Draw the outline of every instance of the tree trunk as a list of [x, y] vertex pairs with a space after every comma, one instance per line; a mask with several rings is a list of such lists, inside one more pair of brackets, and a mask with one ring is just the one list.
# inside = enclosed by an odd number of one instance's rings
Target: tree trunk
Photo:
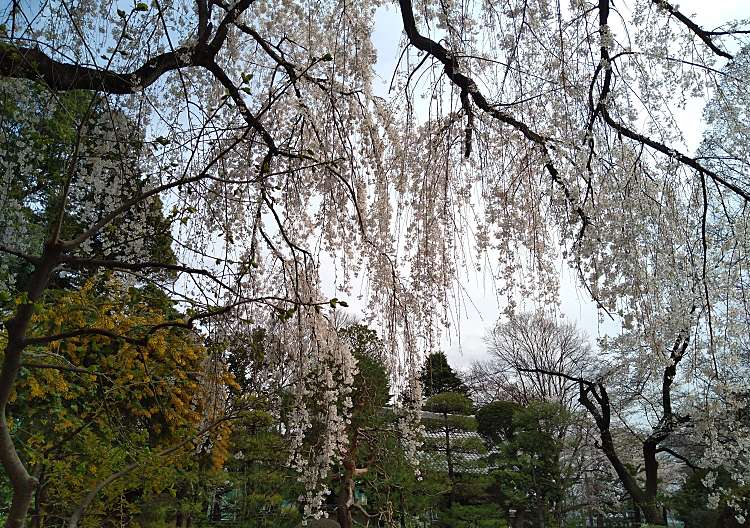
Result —
[[216, 522], [221, 521], [221, 498], [223, 494], [223, 491], [218, 491], [214, 493], [212, 500], [210, 520]]
[[354, 471], [354, 466], [352, 460], [344, 460], [344, 472], [342, 476], [340, 488], [337, 498], [337, 518], [341, 528], [352, 528], [351, 506], [354, 500], [354, 481], [353, 477]]
[[399, 487], [399, 512], [400, 528], [406, 528], [405, 511], [405, 503], [403, 495], [403, 489]]
[[538, 500], [535, 506], [534, 528], [545, 528], [546, 524], [545, 523], [545, 515], [544, 500]]
[[450, 439], [450, 429], [448, 425], [448, 420], [447, 413], [443, 413], [445, 424], [445, 447], [448, 476], [450, 483], [450, 488], [448, 496], [448, 508], [452, 507], [453, 503], [454, 488], [454, 472]]
[[43, 505], [44, 497], [44, 469], [42, 468], [38, 473], [38, 484], [35, 490], [34, 501], [34, 512], [32, 516], [32, 524], [33, 528], [42, 528], [44, 511]]
[[12, 489], [12, 498], [6, 521], [5, 528], [23, 528], [32, 501], [37, 483], [37, 479], [31, 476], [21, 460], [15, 447], [7, 420], [7, 405], [21, 365], [22, 352], [26, 346], [26, 333], [31, 319], [34, 313], [34, 303], [40, 299], [59, 260], [62, 250], [60, 245], [46, 244], [44, 251], [29, 281], [26, 302], [18, 305], [14, 317], [4, 322], [8, 338], [0, 372], [0, 461], [10, 481]]
[[649, 441], [643, 442], [643, 453], [646, 477], [645, 492], [642, 497], [640, 506], [643, 511], [647, 523], [666, 526], [666, 521], [664, 511], [657, 502], [658, 476], [658, 462], [656, 458], [656, 454], [657, 446], [655, 442]]
[[634, 510], [633, 521], [632, 525], [634, 528], [638, 528], [642, 525], [641, 511], [637, 504], [631, 499], [633, 505]]
[[657, 505], [655, 499], [653, 501], [647, 504], [641, 506], [646, 523], [653, 525], [662, 526], [666, 526], [666, 521], [663, 509]]
[[179, 511], [176, 515], [175, 524], [176, 528], [186, 528], [190, 526], [190, 522], [191, 518], [189, 513]]
[[604, 428], [600, 427], [600, 437], [602, 441], [602, 450], [614, 468], [621, 482], [631, 497], [636, 508], [640, 508], [647, 523], [658, 525], [666, 525], [663, 513], [657, 503], [658, 469], [658, 463], [656, 459], [656, 445], [651, 442], [644, 442], [643, 447], [644, 462], [646, 469], [646, 483], [645, 490], [641, 488], [620, 459], [615, 449], [611, 434], [608, 427]]

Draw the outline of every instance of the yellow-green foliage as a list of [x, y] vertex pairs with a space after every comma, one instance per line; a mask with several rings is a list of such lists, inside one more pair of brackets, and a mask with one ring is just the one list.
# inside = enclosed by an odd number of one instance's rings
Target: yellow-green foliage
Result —
[[[196, 333], [170, 326], [153, 333], [143, 345], [101, 335], [82, 335], [26, 348], [22, 370], [10, 405], [13, 429], [27, 466], [39, 476], [43, 490], [40, 494], [42, 513], [52, 519], [66, 517], [85, 494], [101, 480], [137, 461], [138, 469], [105, 487], [88, 510], [83, 525], [99, 526], [103, 517], [130, 519], [147, 497], [174, 490], [179, 473], [198, 466], [201, 461], [192, 442], [166, 457], [158, 453], [193, 436], [206, 422], [202, 396], [207, 378], [202, 374], [208, 353]], [[58, 291], [38, 307], [30, 332], [30, 337], [56, 335], [85, 328], [95, 328], [138, 339], [146, 335], [153, 326], [180, 317], [163, 294], [152, 288], [128, 288], [110, 277], [96, 277], [86, 281], [78, 291]], [[214, 432], [212, 457], [214, 466], [223, 464], [228, 425], [223, 425]]]

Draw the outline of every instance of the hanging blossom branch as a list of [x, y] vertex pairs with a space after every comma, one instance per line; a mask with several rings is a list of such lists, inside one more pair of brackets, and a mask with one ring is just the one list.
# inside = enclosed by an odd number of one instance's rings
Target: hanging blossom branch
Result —
[[469, 103], [469, 99], [479, 108], [494, 118], [518, 131], [527, 139], [541, 148], [547, 159], [544, 166], [554, 183], [560, 185], [568, 202], [574, 209], [582, 225], [580, 238], [591, 221], [589, 217], [581, 207], [575, 202], [569, 189], [562, 179], [549, 154], [548, 139], [530, 128], [527, 124], [500, 110], [489, 102], [479, 88], [474, 80], [460, 71], [457, 57], [439, 43], [419, 33], [416, 23], [411, 0], [399, 0], [404, 28], [410, 44], [438, 60], [443, 66], [446, 75], [461, 91], [461, 99], [469, 121], [467, 128], [465, 140], [465, 153], [470, 154], [471, 128], [473, 121], [473, 113]]
[[[595, 70], [592, 81], [592, 85], [604, 69], [604, 78], [597, 105], [593, 111], [592, 122], [599, 112], [606, 123], [622, 135], [647, 146], [695, 170], [701, 177], [705, 174], [719, 184], [732, 191], [744, 200], [750, 203], [750, 192], [729, 181], [700, 163], [696, 159], [686, 155], [654, 139], [632, 130], [622, 123], [614, 119], [610, 113], [607, 105], [607, 101], [610, 94], [614, 75], [612, 65], [613, 58], [610, 58], [609, 50], [606, 43], [606, 39], [602, 38], [602, 44], [600, 48], [601, 60]], [[599, 13], [600, 31], [609, 33], [608, 20], [610, 12], [610, 0], [599, 0]], [[658, 5], [662, 0], [654, 0]], [[618, 58], [627, 54], [618, 54]]]

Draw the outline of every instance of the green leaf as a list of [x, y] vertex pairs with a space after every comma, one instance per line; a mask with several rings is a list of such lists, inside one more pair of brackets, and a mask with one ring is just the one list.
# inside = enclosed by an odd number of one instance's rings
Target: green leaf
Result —
[[325, 53], [321, 58], [321, 61], [325, 61], [326, 62], [331, 61], [333, 60], [333, 56], [329, 53]]
[[167, 138], [160, 136], [155, 139], [155, 141], [158, 143], [164, 146], [168, 145], [170, 142]]
[[253, 78], [253, 74], [249, 73], [244, 73], [243, 72], [242, 77], [243, 82], [247, 83], [248, 82]]
[[148, 9], [149, 9], [147, 4], [143, 2], [138, 2], [135, 7], [135, 11], [148, 11]]
[[127, 16], [125, 11], [120, 9], [117, 9], [117, 13], [120, 18], [126, 18], [126, 16]]
[[338, 304], [343, 307], [345, 307], [345, 308], [349, 306], [347, 302], [343, 301], [338, 301]]
[[246, 87], [241, 87], [240, 89], [244, 92], [250, 95], [252, 95], [252, 92], [250, 88]]

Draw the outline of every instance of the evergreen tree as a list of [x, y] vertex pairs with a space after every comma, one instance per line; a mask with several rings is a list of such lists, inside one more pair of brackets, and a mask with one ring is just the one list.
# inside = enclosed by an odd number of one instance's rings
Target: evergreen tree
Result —
[[518, 512], [518, 521], [529, 522], [536, 528], [545, 527], [551, 512], [559, 515], [561, 502], [564, 496], [565, 485], [560, 466], [562, 447], [560, 432], [569, 422], [570, 416], [559, 404], [547, 402], [534, 402], [524, 407], [513, 402], [497, 401], [483, 407], [476, 412], [477, 430], [489, 449], [490, 474], [494, 480], [493, 491], [497, 501], [507, 512], [512, 509]]
[[433, 413], [424, 419], [424, 426], [426, 431], [424, 448], [438, 455], [435, 459], [439, 461], [438, 466], [444, 463], [450, 485], [450, 489], [447, 495], [448, 507], [452, 507], [454, 496], [454, 488], [462, 469], [467, 469], [471, 464], [471, 460], [464, 457], [467, 453], [476, 452], [476, 448], [481, 446], [472, 445], [472, 438], [466, 438], [466, 433], [477, 429], [474, 417], [468, 416], [472, 409], [472, 403], [465, 394], [458, 392], [442, 392], [431, 397], [425, 402], [424, 410]]
[[426, 359], [420, 375], [423, 395], [428, 398], [441, 393], [448, 392], [460, 393], [464, 395], [468, 395], [468, 389], [464, 383], [448, 363], [445, 353], [441, 352], [435, 352], [428, 355]]

